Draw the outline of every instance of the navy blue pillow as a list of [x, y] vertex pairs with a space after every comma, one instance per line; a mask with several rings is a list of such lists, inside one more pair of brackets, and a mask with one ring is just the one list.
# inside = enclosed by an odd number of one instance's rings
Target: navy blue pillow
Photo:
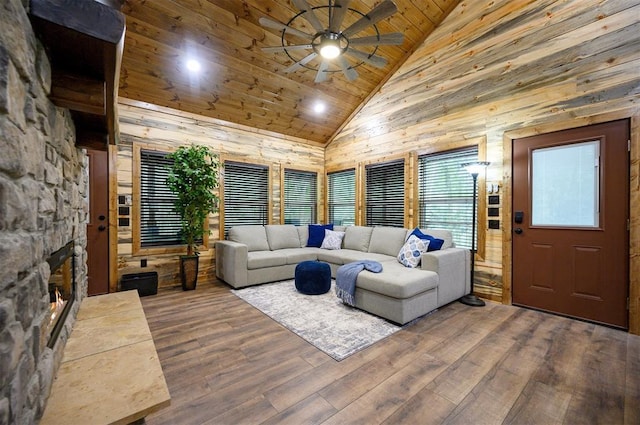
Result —
[[432, 251], [440, 250], [444, 243], [444, 239], [439, 239], [427, 234], [422, 233], [418, 228], [415, 228], [409, 236], [414, 235], [419, 238], [429, 240], [429, 244], [427, 252]]
[[308, 240], [307, 247], [321, 247], [323, 241], [325, 236], [325, 229], [333, 230], [333, 224], [320, 225], [312, 224], [308, 224], [309, 235]]

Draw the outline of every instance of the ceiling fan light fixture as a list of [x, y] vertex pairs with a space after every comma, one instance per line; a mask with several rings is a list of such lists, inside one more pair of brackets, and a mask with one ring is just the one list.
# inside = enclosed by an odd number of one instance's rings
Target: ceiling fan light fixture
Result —
[[[380, 33], [377, 23], [396, 13], [398, 9], [392, 0], [382, 0], [366, 14], [349, 6], [352, 0], [314, 0], [313, 4], [325, 1], [326, 5], [311, 6], [307, 0], [289, 0], [298, 11], [286, 24], [266, 17], [260, 17], [259, 22], [263, 27], [280, 31], [281, 46], [262, 47], [263, 51], [269, 53], [284, 53], [293, 64], [284, 70], [286, 74], [303, 68], [316, 71], [315, 83], [325, 82], [332, 73], [341, 72], [351, 82], [359, 77], [355, 68], [365, 64], [381, 69], [387, 67], [388, 61], [377, 53], [381, 45], [403, 45], [403, 33]], [[350, 47], [350, 38], [368, 28], [368, 32], [354, 38], [354, 46], [363, 46], [364, 50]], [[310, 24], [315, 33], [310, 33], [303, 30]], [[304, 40], [305, 44], [290, 40], [291, 37]], [[313, 50], [307, 54], [299, 51]], [[347, 26], [343, 29], [342, 24], [346, 22]]]
[[326, 59], [333, 59], [339, 56], [340, 54], [340, 50], [336, 45], [327, 43], [320, 48], [320, 55]]
[[319, 47], [319, 52], [322, 57], [326, 59], [333, 59], [337, 57], [342, 53], [342, 49], [340, 47], [339, 41], [337, 37], [332, 35], [328, 35], [323, 37]]

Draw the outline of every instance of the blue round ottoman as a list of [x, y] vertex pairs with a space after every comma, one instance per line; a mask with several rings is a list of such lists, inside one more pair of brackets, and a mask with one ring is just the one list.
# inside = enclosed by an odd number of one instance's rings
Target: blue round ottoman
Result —
[[331, 287], [331, 270], [329, 264], [317, 261], [303, 261], [296, 266], [295, 271], [295, 288], [301, 293], [308, 295], [317, 295], [327, 293]]

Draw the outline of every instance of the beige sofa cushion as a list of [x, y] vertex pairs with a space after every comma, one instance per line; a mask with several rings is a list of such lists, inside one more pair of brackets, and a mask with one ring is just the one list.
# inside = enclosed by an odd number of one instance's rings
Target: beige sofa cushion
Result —
[[266, 225], [265, 228], [268, 242], [271, 250], [275, 250], [287, 248], [299, 248], [300, 244], [299, 233], [294, 225], [286, 224], [288, 225]]
[[407, 236], [407, 229], [403, 228], [388, 227], [382, 226], [373, 227], [373, 229], [369, 246], [369, 252], [384, 254], [391, 256], [396, 257], [404, 244]]
[[439, 282], [439, 276], [434, 272], [412, 268], [405, 267], [396, 260], [393, 260], [381, 262], [383, 269], [383, 273], [374, 273], [364, 270], [358, 275], [357, 282], [357, 287], [391, 297], [397, 299], [406, 299], [437, 287]]
[[372, 227], [358, 226], [347, 226], [345, 230], [345, 235], [343, 241], [343, 249], [349, 249], [356, 250], [364, 252], [368, 252], [371, 235], [373, 229]]
[[249, 252], [254, 251], [266, 251], [270, 250], [265, 228], [263, 225], [243, 225], [232, 227], [229, 231], [228, 239], [246, 245]]
[[257, 251], [249, 252], [247, 259], [247, 269], [252, 270], [286, 265], [286, 255], [283, 255], [281, 251], [271, 251], [267, 250], [265, 251]]
[[309, 232], [308, 225], [299, 225], [301, 226], [296, 226], [296, 229], [298, 233], [299, 239], [299, 247], [303, 248], [307, 246], [309, 236]]

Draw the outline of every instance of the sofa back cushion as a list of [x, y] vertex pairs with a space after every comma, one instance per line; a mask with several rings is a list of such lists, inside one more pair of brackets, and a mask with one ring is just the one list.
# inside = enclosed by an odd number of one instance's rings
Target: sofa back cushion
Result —
[[364, 226], [347, 226], [345, 229], [345, 235], [343, 239], [343, 248], [365, 252], [368, 252], [369, 245], [372, 232], [373, 228]]
[[373, 229], [369, 246], [368, 252], [384, 254], [396, 257], [404, 244], [407, 236], [407, 229], [403, 228], [376, 226]]
[[[445, 241], [440, 249], [445, 249], [450, 248], [455, 246], [452, 238], [452, 234], [449, 230], [439, 229], [432, 229], [424, 228], [419, 230], [424, 234], [429, 235], [434, 237]], [[406, 236], [408, 238], [411, 233], [414, 229], [409, 229]]]
[[239, 226], [230, 227], [228, 236], [229, 240], [247, 245], [247, 251], [267, 251], [270, 249], [264, 225], [242, 225]]
[[307, 245], [308, 240], [309, 236], [309, 230], [308, 225], [297, 225], [296, 229], [298, 233], [299, 241], [299, 247], [306, 247]]
[[270, 249], [275, 250], [287, 248], [300, 248], [300, 241], [298, 232], [295, 226], [290, 224], [286, 224], [284, 225], [266, 225], [265, 229]]

